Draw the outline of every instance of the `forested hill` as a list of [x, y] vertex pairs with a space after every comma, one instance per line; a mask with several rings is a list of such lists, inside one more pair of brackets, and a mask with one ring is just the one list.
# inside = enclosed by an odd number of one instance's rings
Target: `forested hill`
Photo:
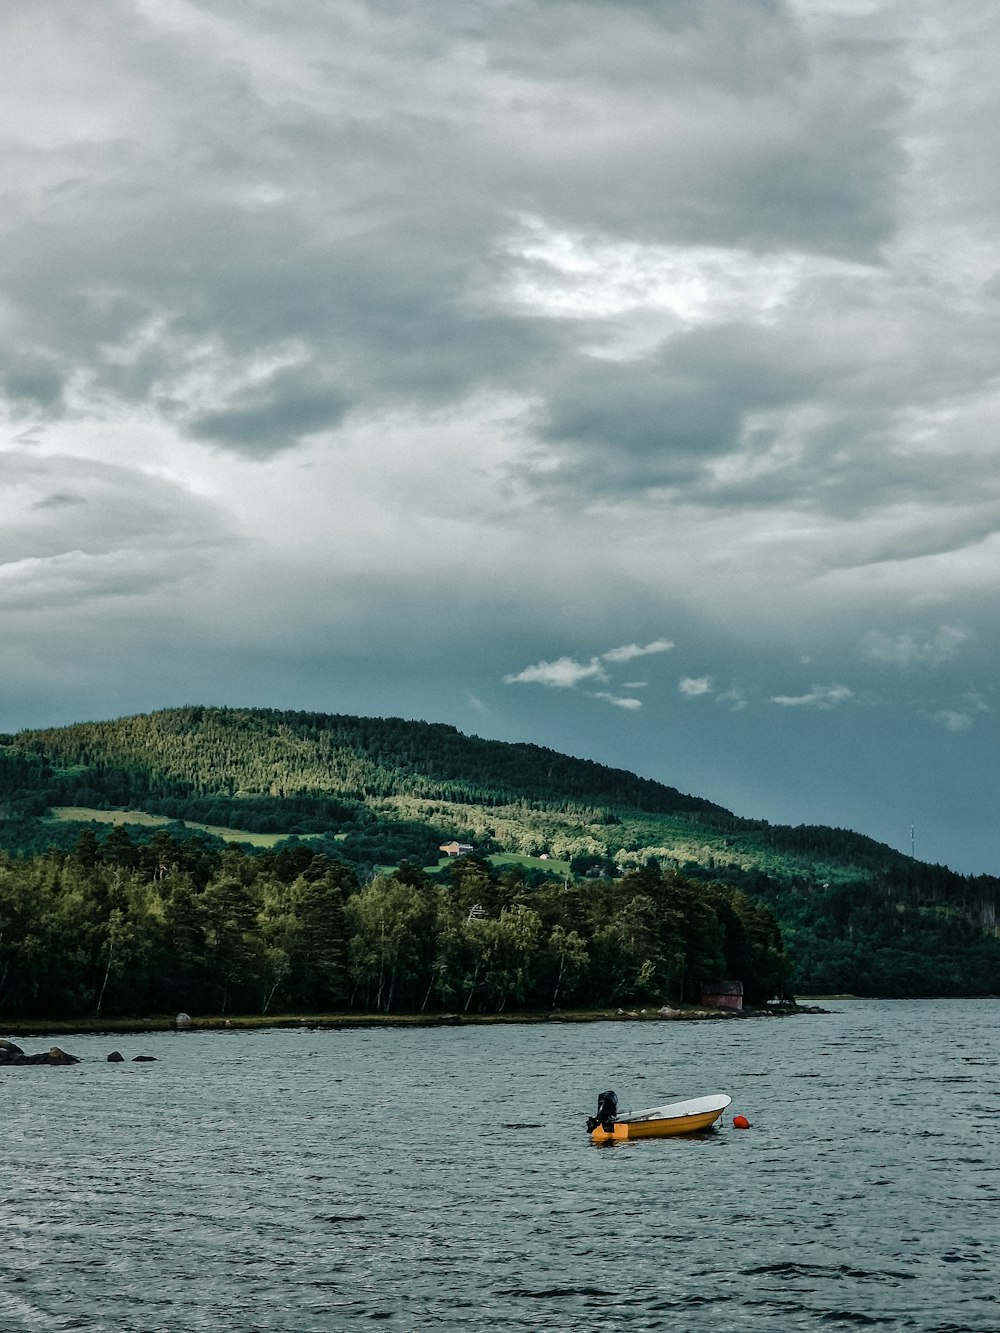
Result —
[[526, 743], [508, 743], [467, 736], [448, 724], [263, 709], [186, 707], [118, 719], [0, 735], [0, 847], [41, 849], [60, 832], [46, 820], [53, 808], [143, 811], [153, 816], [268, 834], [339, 834], [346, 857], [367, 865], [434, 859], [442, 838], [465, 837], [484, 852], [553, 856], [607, 867], [639, 865], [651, 856], [683, 869], [732, 879], [760, 875], [785, 882], [846, 882], [882, 875], [922, 875], [927, 868], [857, 832], [820, 826], [785, 827], [741, 818], [720, 806], [635, 774]]
[[23, 777], [33, 776], [71, 803], [87, 806], [89, 795], [123, 805], [155, 797], [288, 798], [327, 797], [352, 802], [397, 796], [489, 806], [528, 800], [552, 805], [619, 806], [661, 814], [713, 814], [730, 817], [721, 807], [628, 772], [533, 745], [482, 740], [444, 724], [272, 710], [187, 707], [117, 720], [0, 736], [9, 761], [21, 760]]
[[[666, 995], [670, 958], [688, 959], [671, 984], [688, 994], [699, 976], [722, 967], [720, 947], [701, 947], [731, 909], [748, 916], [760, 904], [779, 924], [791, 970], [782, 974], [802, 994], [838, 991], [888, 995], [996, 993], [1000, 988], [1000, 879], [965, 876], [915, 860], [855, 832], [821, 826], [782, 827], [743, 818], [707, 801], [631, 773], [531, 745], [484, 740], [436, 723], [255, 709], [186, 707], [110, 721], [0, 735], [0, 877], [10, 892], [0, 895], [0, 954], [37, 932], [41, 888], [52, 895], [52, 921], [74, 912], [78, 896], [57, 889], [51, 875], [84, 875], [79, 893], [106, 909], [108, 885], [123, 866], [136, 881], [136, 893], [171, 894], [178, 874], [196, 886], [226, 872], [264, 882], [255, 911], [281, 915], [283, 865], [296, 877], [312, 863], [356, 888], [398, 874], [405, 888], [416, 874], [437, 885], [459, 882], [462, 862], [441, 857], [443, 842], [472, 844], [482, 883], [476, 901], [482, 907], [496, 883], [532, 912], [532, 893], [545, 889], [562, 905], [590, 903], [584, 916], [548, 921], [602, 951], [607, 931], [661, 942], [635, 963], [657, 981], [614, 991], [619, 996]], [[661, 920], [653, 908], [664, 893], [682, 896], [685, 905]], [[674, 937], [683, 917], [693, 934], [683, 950]], [[105, 920], [94, 948], [112, 951]], [[710, 902], [712, 930], [693, 925]], [[765, 988], [774, 978], [765, 966], [754, 983]]]

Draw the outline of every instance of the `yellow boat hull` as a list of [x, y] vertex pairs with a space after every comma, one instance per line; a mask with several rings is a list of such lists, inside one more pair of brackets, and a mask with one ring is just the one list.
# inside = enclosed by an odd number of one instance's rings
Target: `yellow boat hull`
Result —
[[645, 1110], [622, 1115], [612, 1122], [608, 1130], [598, 1124], [591, 1133], [592, 1140], [597, 1143], [668, 1137], [694, 1133], [711, 1128], [730, 1104], [732, 1099], [728, 1094], [717, 1093], [698, 1098], [663, 1104]]
[[721, 1109], [687, 1116], [613, 1124], [610, 1133], [599, 1125], [591, 1132], [591, 1140], [598, 1143], [676, 1136], [706, 1130], [716, 1123], [722, 1113]]

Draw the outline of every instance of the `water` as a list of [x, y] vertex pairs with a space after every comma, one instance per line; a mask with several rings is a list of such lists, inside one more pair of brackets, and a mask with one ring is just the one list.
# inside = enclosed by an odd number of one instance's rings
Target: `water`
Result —
[[[734, 1022], [189, 1034], [60, 1039], [84, 1063], [70, 1068], [23, 1067], [0, 1070], [4, 1154], [0, 1331], [304, 1333], [378, 1326], [394, 1330], [577, 1329], [756, 1331], [869, 1327], [930, 1333], [996, 1333], [1000, 1322], [994, 1255], [1000, 1228], [1000, 1086], [995, 1039], [1000, 1000], [924, 1002], [830, 1002], [831, 1015]], [[703, 1137], [594, 1147], [584, 1131], [599, 1092], [613, 1086], [624, 1108], [721, 1090], [735, 1097], [721, 1128]], [[108, 1065], [104, 1057], [117, 1046], [130, 1062]], [[750, 1117], [751, 1130], [731, 1128], [737, 1111]], [[130, 1063], [135, 1054], [155, 1054], [158, 1063]]]

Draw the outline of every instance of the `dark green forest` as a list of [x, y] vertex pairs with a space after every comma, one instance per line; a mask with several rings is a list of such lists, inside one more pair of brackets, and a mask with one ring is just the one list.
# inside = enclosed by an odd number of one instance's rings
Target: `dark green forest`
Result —
[[519, 866], [500, 872], [478, 857], [457, 858], [437, 878], [406, 862], [361, 884], [351, 867], [301, 843], [254, 855], [238, 848], [212, 849], [201, 837], [179, 841], [161, 830], [139, 845], [120, 827], [100, 842], [91, 830], [81, 832], [72, 851], [0, 860], [0, 1014], [10, 1017], [110, 1016], [171, 1012], [441, 1012], [487, 1013], [697, 1000], [701, 981], [733, 975], [742, 978], [748, 1002], [760, 1004], [783, 991], [788, 964], [772, 914], [735, 888], [694, 884], [653, 864], [616, 880], [530, 883]]
[[[757, 1003], [781, 994], [971, 995], [1000, 991], [999, 881], [925, 865], [847, 829], [770, 826], [632, 774], [530, 745], [485, 741], [443, 725], [306, 713], [192, 707], [112, 721], [0, 737], [0, 1015], [134, 1014], [179, 1008], [253, 1011], [310, 1008], [479, 1011], [670, 1002], [695, 999], [701, 982], [725, 975], [739, 979]], [[438, 848], [451, 838], [474, 845], [475, 856], [442, 866]], [[125, 828], [99, 822], [113, 811], [136, 814]], [[224, 842], [193, 825], [235, 830]], [[501, 853], [519, 864], [490, 864]]]

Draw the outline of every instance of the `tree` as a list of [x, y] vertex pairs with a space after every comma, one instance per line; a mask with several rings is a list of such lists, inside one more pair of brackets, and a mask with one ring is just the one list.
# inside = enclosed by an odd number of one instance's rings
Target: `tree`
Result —
[[164, 994], [171, 1007], [194, 1011], [205, 1003], [210, 983], [208, 954], [209, 948], [206, 938], [208, 915], [202, 908], [191, 882], [185, 876], [171, 880], [171, 890], [163, 904], [164, 928]]
[[551, 931], [546, 946], [546, 952], [554, 972], [551, 1005], [554, 1009], [564, 988], [571, 990], [588, 969], [590, 958], [584, 941], [575, 930], [567, 930], [563, 925], [556, 925]]
[[139, 854], [126, 828], [122, 825], [115, 824], [100, 846], [99, 858], [105, 864], [110, 864], [133, 868], [138, 862]]
[[[537, 914], [524, 905], [517, 904], [501, 912], [498, 918], [468, 918], [465, 929], [477, 960], [476, 974], [486, 1002], [499, 1013], [511, 1000], [516, 1004], [523, 1002], [529, 986], [529, 980], [542, 924]], [[469, 992], [469, 1001], [472, 997], [474, 985]]]
[[[280, 894], [268, 896], [262, 922], [264, 937], [269, 949], [278, 951], [272, 958], [272, 971], [276, 974], [270, 996], [279, 986], [291, 1002], [310, 1010], [332, 1010], [346, 1003], [347, 929], [344, 908], [344, 882], [354, 883], [349, 871], [342, 874], [330, 868], [319, 879], [308, 879], [304, 873]], [[286, 966], [280, 967], [279, 955], [283, 955]]]
[[395, 1004], [405, 1006], [407, 999], [414, 1001], [419, 977], [425, 975], [432, 944], [430, 937], [433, 918], [433, 905], [413, 884], [402, 883], [393, 876], [379, 875], [347, 902], [345, 909], [351, 935], [349, 951], [350, 967], [356, 990], [360, 987], [368, 998], [367, 1005], [389, 1012]]
[[257, 919], [257, 904], [249, 887], [233, 875], [223, 874], [208, 885], [200, 899], [200, 908], [205, 927], [206, 952], [222, 1014], [233, 1003], [253, 1006], [251, 997], [264, 976], [264, 961]]
[[597, 964], [596, 979], [604, 1001], [655, 998], [665, 988], [667, 975], [667, 957], [661, 945], [656, 905], [647, 893], [633, 893], [614, 911], [609, 920], [594, 932], [594, 957]]

